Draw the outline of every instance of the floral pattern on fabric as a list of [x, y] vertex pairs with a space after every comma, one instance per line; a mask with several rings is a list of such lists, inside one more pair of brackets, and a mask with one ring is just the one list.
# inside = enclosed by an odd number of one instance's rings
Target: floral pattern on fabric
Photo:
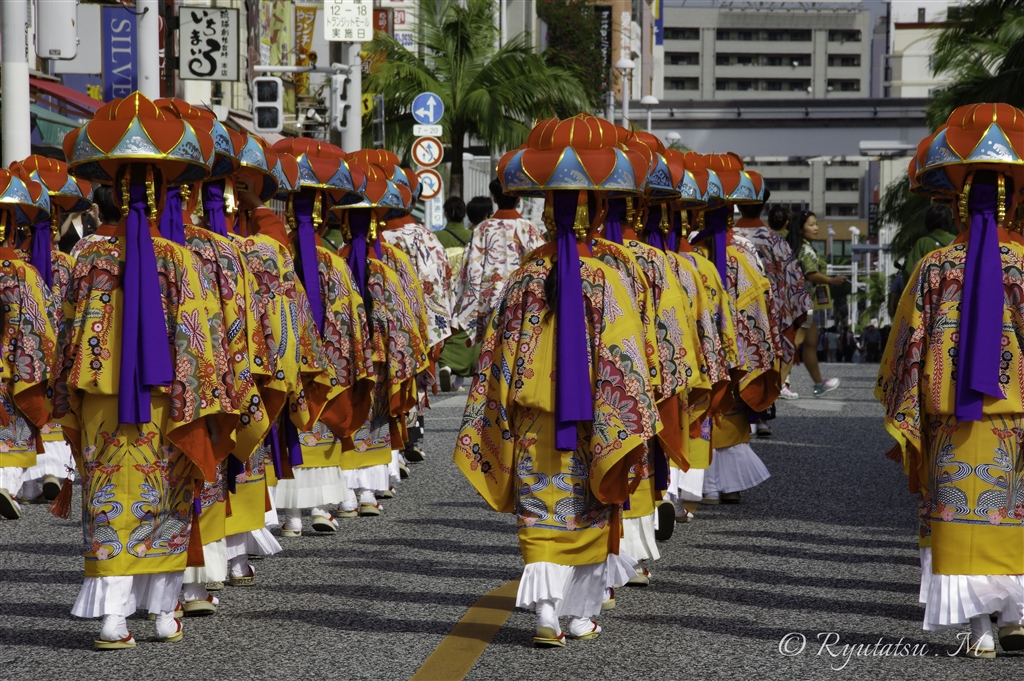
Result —
[[413, 223], [385, 230], [381, 233], [382, 239], [405, 254], [410, 260], [423, 293], [428, 319], [427, 331], [430, 347], [436, 346], [451, 335], [454, 299], [450, 285], [452, 273], [444, 248], [433, 233], [422, 225]]
[[[813, 302], [808, 292], [805, 278], [800, 265], [787, 242], [775, 231], [762, 224], [755, 227], [735, 227], [736, 233], [744, 237], [752, 244], [764, 268], [764, 272], [772, 286], [778, 317], [778, 328], [783, 331], [794, 325], [796, 319], [813, 311]], [[792, 363], [796, 352], [794, 342], [782, 334], [782, 362]]]
[[629, 290], [614, 280], [620, 279], [618, 272], [593, 258], [581, 257], [589, 361], [594, 383], [594, 423], [579, 426], [576, 452], [559, 452], [554, 448], [554, 359], [556, 322], [545, 298], [544, 283], [553, 268], [553, 256], [536, 253], [507, 282], [483, 344], [478, 373], [471, 390], [453, 459], [465, 476], [496, 511], [517, 514], [521, 541], [533, 531], [577, 531], [606, 528], [615, 510], [614, 505], [626, 499], [606, 497], [607, 489], [625, 489], [629, 468], [645, 452], [645, 443], [661, 429], [643, 347], [643, 333], [634, 315], [626, 313], [631, 302]]
[[381, 242], [381, 260], [397, 274], [401, 283], [400, 296], [404, 306], [411, 316], [413, 324], [419, 338], [418, 343], [427, 352], [433, 345], [430, 341], [430, 314], [424, 299], [423, 290], [418, 279], [416, 271], [408, 257], [405, 253], [385, 242]]
[[469, 334], [475, 343], [480, 343], [487, 329], [489, 320], [497, 305], [503, 286], [510, 276], [520, 265], [525, 256], [545, 243], [544, 233], [528, 219], [488, 219], [476, 226], [458, 274], [455, 289], [455, 323]]
[[0, 262], [0, 301], [3, 311], [3, 324], [0, 330], [0, 346], [5, 349], [0, 355], [0, 466], [30, 467], [35, 464], [38, 434], [50, 421], [51, 406], [46, 393], [56, 362], [58, 342], [58, 332], [54, 321], [57, 315], [51, 294], [38, 272], [28, 263], [13, 257], [14, 252], [6, 248], [8, 257]]

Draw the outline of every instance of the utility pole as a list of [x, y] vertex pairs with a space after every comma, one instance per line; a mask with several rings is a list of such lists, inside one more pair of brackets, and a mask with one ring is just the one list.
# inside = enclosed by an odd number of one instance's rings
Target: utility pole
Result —
[[350, 93], [348, 100], [352, 105], [348, 125], [342, 136], [342, 148], [349, 153], [360, 150], [362, 146], [362, 102], [362, 72], [361, 43], [345, 43], [344, 48], [346, 52], [346, 63], [349, 67], [349, 89]]
[[0, 113], [2, 120], [3, 167], [7, 167], [12, 161], [19, 161], [31, 155], [31, 133], [29, 72], [27, 35], [29, 16], [28, 0], [2, 0], [3, 39], [2, 48], [2, 87], [0, 91], [2, 106]]
[[138, 89], [143, 95], [152, 100], [160, 98], [159, 37], [159, 6], [157, 0], [138, 0], [136, 4], [138, 33], [137, 56]]

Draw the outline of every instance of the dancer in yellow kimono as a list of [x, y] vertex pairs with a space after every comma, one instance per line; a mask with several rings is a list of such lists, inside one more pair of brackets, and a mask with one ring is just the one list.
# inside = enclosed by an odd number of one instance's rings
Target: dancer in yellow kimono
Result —
[[[346, 481], [353, 493], [340, 507], [346, 515], [380, 515], [381, 507], [377, 497], [386, 498], [392, 485], [389, 468], [395, 461], [396, 451], [405, 447], [407, 415], [418, 403], [417, 378], [429, 369], [429, 349], [422, 304], [415, 302], [416, 290], [405, 288], [401, 275], [386, 262], [396, 262], [396, 250], [382, 243], [380, 229], [389, 215], [405, 213], [411, 201], [409, 186], [391, 182], [400, 169], [367, 162], [367, 154], [349, 155], [349, 162], [366, 180], [358, 202], [334, 206], [341, 220], [345, 244], [339, 252], [350, 270], [354, 285], [363, 296], [369, 319], [368, 343], [377, 377], [371, 394], [369, 414], [345, 448], [342, 465]], [[406, 265], [407, 258], [397, 257]]]
[[0, 516], [10, 520], [20, 518], [20, 507], [14, 497], [18, 494], [27, 470], [36, 465], [37, 453], [42, 450], [41, 431], [50, 421], [50, 403], [46, 392], [56, 358], [57, 336], [51, 291], [38, 271], [10, 246], [16, 237], [19, 216], [36, 223], [48, 216], [44, 186], [32, 180], [22, 168], [16, 167], [9, 171], [0, 169], [0, 288], [3, 292], [5, 321], [0, 338], [4, 348], [13, 348], [14, 352], [4, 352], [0, 358], [0, 413], [3, 417], [0, 423]]
[[[591, 228], [588, 190], [639, 193], [646, 169], [642, 161], [635, 168], [611, 138], [602, 145], [598, 135], [581, 135], [591, 148], [569, 146], [574, 122], [543, 121], [531, 133], [524, 148], [504, 155], [497, 170], [508, 193], [546, 194], [545, 220], [554, 241], [538, 250], [508, 280], [482, 345], [479, 372], [472, 387], [454, 457], [461, 471], [495, 511], [516, 514], [520, 544], [525, 564], [516, 605], [537, 612], [536, 646], [565, 646], [559, 617], [570, 617], [569, 638], [592, 639], [602, 631], [593, 618], [600, 612], [605, 590], [634, 576], [634, 564], [619, 555], [620, 507], [630, 492], [629, 470], [646, 454], [646, 444], [661, 427], [649, 378], [643, 328], [635, 312], [637, 302], [621, 284], [619, 273], [592, 257], [587, 239]], [[594, 183], [580, 184], [583, 177], [595, 177]]]
[[734, 204], [764, 201], [761, 192], [743, 171], [742, 162], [735, 154], [706, 155], [702, 160], [709, 172], [713, 172], [722, 186], [724, 205], [704, 211], [705, 229], [692, 237], [693, 244], [713, 261], [734, 305], [736, 330], [740, 354], [747, 372], [737, 381], [734, 407], [713, 425], [711, 437], [714, 454], [704, 479], [704, 497], [707, 503], [740, 503], [740, 493], [761, 483], [770, 476], [768, 470], [750, 447], [750, 423], [759, 419], [759, 414], [770, 407], [780, 393], [781, 345], [771, 286], [751, 246], [735, 238], [732, 229]]
[[[68, 175], [66, 163], [34, 154], [15, 165], [42, 186], [49, 199], [49, 214], [33, 226], [29, 243], [24, 243], [19, 255], [27, 262], [31, 262], [42, 278], [51, 288], [55, 304], [50, 308], [54, 313], [54, 326], [59, 330], [63, 322], [63, 310], [60, 303], [67, 295], [74, 259], [53, 247], [54, 234], [68, 212], [87, 210], [91, 205], [92, 190], [89, 182], [72, 178]], [[43, 451], [38, 454], [36, 466], [26, 469], [22, 495], [25, 500], [43, 499], [54, 502], [62, 489], [67, 491], [59, 503], [61, 515], [70, 510], [71, 481], [74, 477], [74, 460], [59, 424], [52, 421], [41, 429]]]
[[121, 224], [79, 250], [65, 311], [61, 356], [54, 387], [54, 416], [60, 419], [82, 474], [86, 578], [72, 611], [76, 616], [105, 618], [96, 647], [102, 649], [134, 647], [135, 641], [124, 620], [140, 606], [156, 615], [156, 640], [180, 641], [182, 624], [174, 616], [185, 567], [203, 559], [193, 510], [205, 479], [215, 481], [220, 464], [235, 447], [235, 431], [241, 419], [223, 377], [229, 360], [211, 339], [209, 322], [218, 312], [202, 295], [197, 262], [189, 250], [153, 235], [167, 187], [200, 180], [208, 174], [213, 151], [212, 139], [186, 122], [167, 115], [138, 92], [102, 106], [92, 121], [65, 136], [64, 145], [71, 173], [93, 181], [112, 184], [124, 215]]
[[990, 616], [995, 615], [1000, 647], [1007, 651], [1024, 650], [1024, 505], [1020, 498], [1024, 424], [1024, 350], [1021, 346], [1024, 255], [1022, 238], [1006, 230], [1019, 202], [1019, 188], [1024, 185], [1024, 112], [1005, 104], [978, 104], [957, 108], [937, 134], [921, 142], [912, 180], [938, 200], [952, 201], [962, 232], [951, 245], [926, 255], [912, 274], [901, 298], [879, 372], [876, 395], [885, 409], [885, 428], [899, 443], [889, 455], [902, 463], [931, 531], [931, 573], [923, 575], [924, 629], [942, 631], [970, 626], [970, 643], [965, 652], [969, 658], [995, 658], [996, 649]]
[[[364, 300], [345, 262], [321, 242], [321, 237], [333, 203], [358, 201], [365, 182], [363, 172], [347, 163], [339, 147], [302, 138], [277, 142], [275, 152], [294, 155], [299, 167], [297, 191], [289, 197], [289, 219], [295, 221], [290, 241], [298, 279], [307, 293], [314, 324], [342, 392], [330, 401], [311, 430], [297, 432], [288, 420], [284, 424], [286, 444], [294, 478], [278, 481], [277, 504], [286, 510], [282, 536], [299, 536], [302, 532], [301, 509], [311, 508], [312, 529], [319, 532], [337, 532], [338, 524], [331, 507], [348, 501], [353, 494], [344, 474], [344, 442], [353, 436], [364, 421], [371, 406], [370, 395], [377, 380], [369, 356], [369, 328]], [[356, 514], [340, 513], [343, 518]]]

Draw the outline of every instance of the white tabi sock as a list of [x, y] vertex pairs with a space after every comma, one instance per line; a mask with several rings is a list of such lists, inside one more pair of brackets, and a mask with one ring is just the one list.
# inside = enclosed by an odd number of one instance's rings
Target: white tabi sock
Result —
[[235, 577], [246, 577], [250, 574], [249, 569], [248, 554], [243, 554], [229, 560], [229, 564], [230, 576]]
[[971, 639], [970, 644], [973, 649], [980, 650], [994, 650], [995, 646], [990, 617], [988, 614], [984, 614], [970, 619], [971, 629]]
[[600, 633], [601, 629], [594, 621], [589, 618], [583, 617], [574, 617], [570, 619], [568, 630], [571, 636], [582, 636], [596, 631]]
[[360, 490], [358, 496], [360, 504], [365, 504], [376, 505], [376, 498], [374, 492], [367, 490]]
[[537, 622], [537, 628], [549, 628], [553, 630], [556, 636], [561, 633], [559, 622], [556, 614], [554, 601], [545, 599], [546, 600], [538, 600], [536, 604]]
[[302, 518], [300, 509], [285, 509], [285, 521], [284, 528], [293, 531], [300, 531], [302, 528]]
[[173, 635], [178, 632], [179, 623], [174, 616], [174, 611], [169, 612], [161, 612], [156, 616], [155, 633], [158, 638], [166, 638]]
[[195, 601], [207, 600], [209, 593], [203, 583], [187, 583], [183, 585], [183, 596], [186, 602]]
[[118, 641], [126, 638], [129, 634], [125, 616], [119, 615], [105, 615], [103, 619], [103, 623], [100, 634], [100, 639], [107, 641]]

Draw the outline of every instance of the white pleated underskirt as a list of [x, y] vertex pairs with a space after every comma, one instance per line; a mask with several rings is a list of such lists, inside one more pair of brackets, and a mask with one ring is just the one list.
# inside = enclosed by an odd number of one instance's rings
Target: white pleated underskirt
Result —
[[227, 564], [228, 558], [226, 540], [223, 539], [203, 545], [204, 567], [188, 567], [184, 573], [184, 584], [204, 584], [210, 582], [222, 582], [227, 579], [228, 571]]
[[703, 488], [706, 469], [698, 469], [692, 468], [685, 472], [675, 467], [670, 467], [670, 476], [669, 487], [665, 494], [669, 501], [687, 501], [696, 502], [701, 500], [703, 495]]
[[932, 577], [932, 560], [931, 547], [919, 547], [919, 553], [921, 568], [921, 582], [919, 592], [919, 603], [923, 605], [927, 603], [928, 592], [930, 587], [930, 581]]
[[273, 555], [282, 551], [282, 547], [271, 532], [264, 527], [258, 530], [232, 535], [226, 538], [226, 553], [228, 561], [241, 556], [255, 555], [264, 556]]
[[392, 456], [391, 461], [388, 466], [389, 486], [397, 485], [401, 480], [401, 476], [399, 462], [399, 458], [400, 454], [398, 450], [392, 450]]
[[747, 442], [736, 445], [714, 450], [711, 464], [704, 475], [703, 496], [717, 497], [721, 493], [743, 492], [760, 484], [770, 477], [770, 473]]
[[639, 560], [656, 560], [660, 559], [660, 553], [656, 545], [655, 528], [655, 513], [637, 518], [626, 518], [622, 519], [623, 527], [623, 535], [620, 541], [620, 551]]
[[61, 481], [66, 478], [75, 479], [75, 465], [70, 446], [64, 441], [43, 441], [44, 452], [37, 455], [37, 464], [25, 471], [25, 480], [40, 480], [49, 474]]
[[924, 629], [928, 631], [943, 631], [967, 624], [972, 618], [993, 613], [1000, 613], [998, 625], [1015, 624], [1024, 624], [1024, 575], [956, 575], [932, 574], [929, 579], [925, 606]]
[[276, 493], [277, 487], [276, 484], [273, 486], [267, 486], [271, 509], [265, 512], [265, 527], [277, 527], [281, 525], [278, 517], [276, 501]]
[[636, 561], [621, 551], [619, 555], [609, 554], [605, 562], [580, 566], [569, 566], [546, 562], [531, 563], [525, 566], [517, 595], [516, 606], [534, 612], [538, 601], [549, 600], [555, 602], [555, 612], [557, 617], [594, 617], [600, 614], [606, 588], [623, 584], [635, 575]]
[[323, 467], [293, 468], [294, 479], [283, 479], [278, 481], [275, 503], [278, 508], [287, 509], [298, 509], [313, 508], [340, 503], [347, 495], [346, 478], [341, 468], [334, 466]]
[[366, 490], [372, 492], [384, 492], [390, 488], [389, 464], [384, 464], [343, 470], [344, 478], [348, 488], [354, 492]]
[[20, 491], [25, 477], [25, 473], [27, 469], [19, 467], [0, 467], [0, 489], [4, 489], [9, 493], [11, 497], [16, 497]]
[[172, 572], [140, 575], [85, 578], [81, 589], [71, 612], [73, 616], [84, 618], [96, 618], [108, 615], [132, 616], [140, 608], [152, 613], [172, 612], [176, 607], [183, 582], [183, 572]]

